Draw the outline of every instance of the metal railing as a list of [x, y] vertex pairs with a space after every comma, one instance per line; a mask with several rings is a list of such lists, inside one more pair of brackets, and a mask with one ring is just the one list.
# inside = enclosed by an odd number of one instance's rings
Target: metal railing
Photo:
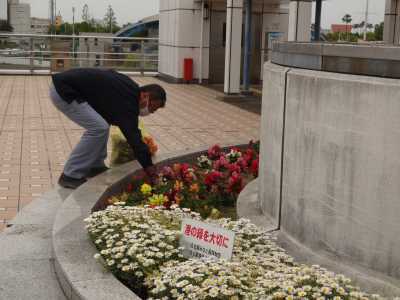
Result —
[[24, 72], [28, 72], [32, 74], [59, 72], [73, 68], [86, 67], [111, 68], [122, 72], [155, 73], [158, 71], [158, 38], [139, 38], [106, 36], [97, 34], [89, 35], [53, 35], [19, 34], [0, 33], [0, 72], [15, 73]]

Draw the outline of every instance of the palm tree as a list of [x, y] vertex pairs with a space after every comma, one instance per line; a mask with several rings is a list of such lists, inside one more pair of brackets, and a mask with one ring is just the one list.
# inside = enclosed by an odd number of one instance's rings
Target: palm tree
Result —
[[346, 14], [342, 19], [342, 20], [346, 25], [346, 37], [348, 41], [348, 24], [352, 22], [352, 18], [350, 14]]

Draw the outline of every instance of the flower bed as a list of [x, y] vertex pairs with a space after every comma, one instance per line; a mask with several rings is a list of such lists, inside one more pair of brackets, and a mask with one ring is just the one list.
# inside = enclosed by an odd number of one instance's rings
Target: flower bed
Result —
[[246, 184], [258, 175], [258, 158], [259, 144], [251, 142], [245, 150], [234, 147], [225, 152], [217, 145], [211, 147], [206, 154], [198, 157], [196, 164], [183, 163], [165, 167], [161, 169], [157, 180], [154, 184], [150, 185], [143, 176], [136, 176], [123, 194], [108, 199], [109, 204], [122, 201], [129, 205], [138, 205], [163, 206], [167, 208], [174, 204], [199, 212], [204, 217], [212, 216], [216, 218], [222, 215], [236, 218], [236, 198]]
[[[143, 299], [365, 299], [380, 298], [376, 295], [367, 295], [351, 284], [350, 280], [341, 275], [336, 275], [318, 266], [309, 266], [298, 264], [276, 244], [274, 236], [262, 231], [248, 220], [235, 220], [228, 208], [235, 210], [236, 198], [247, 182], [258, 175], [258, 143], [250, 143], [245, 151], [234, 147], [225, 152], [218, 146], [211, 147], [206, 154], [198, 157], [196, 165], [182, 163], [164, 167], [160, 170], [157, 182], [151, 185], [142, 177], [135, 177], [123, 193], [108, 199], [109, 206], [104, 210], [96, 212], [86, 219], [88, 231], [99, 252], [95, 256], [127, 286]], [[235, 236], [232, 260], [188, 259], [184, 258], [179, 243], [182, 218], [190, 218], [207, 222], [235, 232]]]
[[274, 237], [262, 231], [247, 220], [233, 221], [225, 218], [206, 221], [236, 232], [232, 261], [218, 260], [196, 260], [183, 258], [179, 247], [180, 225], [183, 217], [201, 220], [200, 215], [187, 209], [182, 209], [174, 205], [167, 209], [160, 207], [156, 208], [127, 206], [123, 203], [117, 203], [105, 210], [93, 213], [86, 221], [89, 233], [100, 252], [95, 257], [100, 260], [123, 282], [142, 298], [155, 299], [378, 299], [378, 295], [368, 295], [359, 291], [356, 287], [352, 286], [350, 280], [341, 275], [336, 275], [318, 266], [308, 266], [295, 263], [292, 258], [274, 242]]

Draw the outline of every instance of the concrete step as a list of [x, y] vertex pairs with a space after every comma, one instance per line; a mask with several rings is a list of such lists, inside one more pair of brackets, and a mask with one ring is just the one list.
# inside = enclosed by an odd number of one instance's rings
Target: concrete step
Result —
[[58, 188], [47, 193], [24, 208], [10, 224], [11, 226], [0, 233], [0, 263], [1, 267], [0, 278], [0, 299], [17, 299], [64, 300], [66, 298], [58, 282], [54, 268], [54, 257], [52, 251], [52, 229], [55, 215], [63, 200], [67, 198], [71, 191], [66, 189]]

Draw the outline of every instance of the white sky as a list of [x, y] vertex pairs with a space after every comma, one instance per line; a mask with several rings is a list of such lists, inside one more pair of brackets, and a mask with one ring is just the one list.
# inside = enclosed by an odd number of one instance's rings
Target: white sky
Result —
[[[108, 5], [111, 4], [115, 10], [118, 23], [121, 25], [128, 22], [135, 22], [145, 17], [158, 13], [159, 5], [159, 1], [167, 1], [165, 0], [57, 0], [57, 11], [60, 10], [64, 19], [69, 21], [72, 20], [72, 6], [76, 6], [76, 20], [80, 21], [82, 14], [82, 8], [86, 2], [89, 6], [89, 13], [96, 18], [101, 19], [103, 18]], [[323, 2], [322, 27], [329, 28], [331, 23], [340, 23], [343, 16], [347, 13], [353, 16], [353, 23], [358, 23], [362, 21], [364, 17], [366, 0], [327, 0]], [[383, 21], [384, 13], [385, 0], [369, 0], [370, 6], [370, 23], [374, 24]], [[20, 0], [21, 2], [30, 3], [31, 5], [32, 16], [39, 17], [49, 17], [48, 0]], [[0, 17], [4, 10], [2, 6], [6, 0], [0, 0]]]
[[[103, 19], [108, 5], [112, 5], [117, 17], [117, 22], [121, 25], [128, 22], [135, 22], [145, 17], [152, 15], [157, 14], [159, 9], [159, 2], [164, 0], [56, 0], [57, 14], [59, 10], [64, 20], [72, 21], [72, 7], [76, 7], [75, 18], [77, 22], [81, 21], [83, 7], [85, 3], [89, 5], [89, 14], [97, 19]], [[31, 12], [32, 16], [43, 17], [49, 17], [49, 0], [19, 0], [22, 2], [31, 4]]]
[[[323, 8], [322, 15], [321, 19], [322, 27], [328, 29], [330, 28], [330, 24], [335, 23], [342, 23], [342, 17], [347, 13], [351, 15], [353, 20], [352, 23], [359, 23], [365, 19], [366, 1], [368, 0], [327, 0], [323, 2]], [[369, 23], [375, 24], [384, 21], [385, 0], [369, 0]], [[314, 10], [313, 13], [314, 16]]]

